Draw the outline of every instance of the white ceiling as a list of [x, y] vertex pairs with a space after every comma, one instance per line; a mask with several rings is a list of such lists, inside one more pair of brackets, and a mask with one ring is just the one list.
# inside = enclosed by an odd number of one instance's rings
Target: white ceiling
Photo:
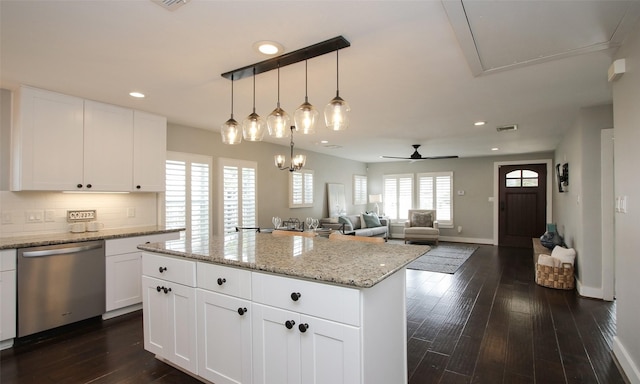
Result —
[[[350, 130], [337, 133], [318, 126], [315, 135], [295, 135], [296, 147], [366, 162], [381, 162], [380, 155], [410, 156], [413, 144], [422, 144], [420, 151], [423, 156], [457, 155], [465, 157], [552, 151], [581, 108], [611, 103], [612, 99], [607, 70], [617, 47], [640, 16], [640, 1], [630, 1], [308, 1], [217, 1], [193, 0], [171, 12], [149, 0], [25, 1], [0, 0], [0, 87], [10, 89], [25, 84], [165, 115], [171, 123], [217, 131], [230, 114], [230, 82], [219, 74], [266, 59], [251, 48], [257, 40], [276, 40], [289, 52], [342, 34], [352, 45], [340, 51], [340, 94], [352, 107]], [[336, 57], [330, 53], [308, 61], [309, 101], [320, 110], [335, 95]], [[304, 100], [304, 62], [281, 68], [280, 105], [291, 115]], [[276, 70], [256, 76], [256, 112], [265, 118], [276, 106]], [[234, 117], [240, 121], [251, 112], [252, 78], [235, 81]], [[495, 127], [517, 123], [516, 132], [498, 133]], [[141, 101], [127, 96], [134, 89], [149, 95]], [[287, 146], [288, 139], [266, 139]], [[484, 127], [472, 126], [476, 120], [488, 121]]]

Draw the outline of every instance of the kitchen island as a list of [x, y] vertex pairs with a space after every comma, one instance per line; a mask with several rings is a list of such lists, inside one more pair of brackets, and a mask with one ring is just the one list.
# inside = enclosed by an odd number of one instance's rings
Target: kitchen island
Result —
[[266, 233], [238, 232], [200, 242], [178, 240], [138, 246], [143, 252], [143, 297], [145, 348], [160, 358], [186, 371], [217, 384], [232, 383], [307, 383], [382, 384], [407, 382], [405, 266], [429, 250], [429, 246], [335, 241], [320, 237], [278, 236]]

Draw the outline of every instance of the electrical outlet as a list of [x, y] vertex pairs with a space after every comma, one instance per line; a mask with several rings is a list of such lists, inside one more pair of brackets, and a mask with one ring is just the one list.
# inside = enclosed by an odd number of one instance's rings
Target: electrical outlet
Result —
[[135, 217], [135, 208], [127, 208], [127, 216], [128, 218], [132, 218]]
[[54, 222], [55, 220], [55, 211], [53, 210], [45, 210], [44, 217], [45, 222]]
[[29, 210], [25, 211], [25, 222], [28, 223], [42, 223], [44, 219], [44, 211], [42, 210]]

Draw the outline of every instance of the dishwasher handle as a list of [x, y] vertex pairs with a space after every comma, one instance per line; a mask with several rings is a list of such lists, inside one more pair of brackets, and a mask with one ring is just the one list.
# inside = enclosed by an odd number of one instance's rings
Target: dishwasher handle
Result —
[[104, 246], [101, 244], [92, 244], [90, 245], [78, 246], [62, 248], [54, 249], [49, 249], [33, 251], [26, 251], [22, 253], [22, 257], [41, 257], [80, 252], [98, 249], [102, 248]]

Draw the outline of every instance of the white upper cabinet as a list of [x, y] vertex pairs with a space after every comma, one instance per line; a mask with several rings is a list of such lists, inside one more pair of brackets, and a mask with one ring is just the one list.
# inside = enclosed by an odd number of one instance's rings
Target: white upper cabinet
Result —
[[97, 191], [115, 192], [124, 191], [158, 192], [164, 190], [164, 175], [166, 144], [166, 118], [125, 108], [29, 87], [21, 86], [16, 98], [12, 136], [12, 190]]
[[165, 192], [166, 133], [166, 127], [167, 123], [165, 117], [151, 114], [139, 111], [134, 111], [133, 159], [133, 191], [146, 192]]
[[15, 107], [12, 135], [12, 190], [76, 190], [79, 183], [83, 183], [83, 133], [84, 99], [22, 86], [14, 99]]
[[131, 191], [133, 175], [133, 110], [87, 100], [84, 105], [84, 182], [86, 190], [113, 191]]

